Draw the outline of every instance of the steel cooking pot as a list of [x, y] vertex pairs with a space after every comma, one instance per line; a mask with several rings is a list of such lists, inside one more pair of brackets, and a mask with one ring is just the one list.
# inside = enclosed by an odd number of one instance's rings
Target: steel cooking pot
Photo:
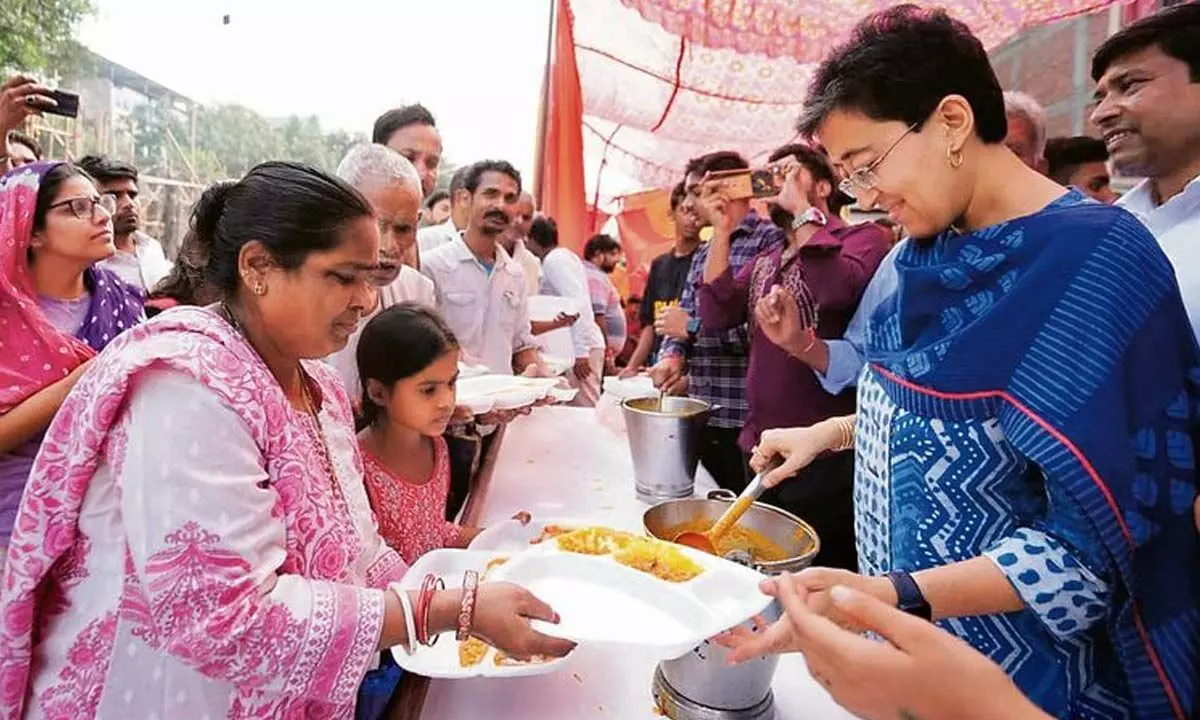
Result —
[[[742, 715], [758, 716], [756, 709], [768, 708], [772, 682], [779, 656], [763, 657], [732, 667], [726, 663], [727, 652], [722, 646], [706, 641], [686, 655], [660, 664], [660, 674], [672, 692], [700, 706], [721, 712], [713, 716]], [[819, 538], [811, 526], [790, 513], [766, 504], [754, 503], [738, 524], [756, 531], [784, 550], [787, 559], [773, 562], [753, 561], [752, 566], [767, 575], [798, 571], [810, 565], [820, 548]], [[668, 540], [677, 526], [702, 518], [715, 522], [736, 497], [731, 491], [717, 490], [709, 493], [707, 497], [665, 501], [645, 511], [643, 520], [646, 534]], [[768, 623], [780, 618], [782, 608], [774, 601], [763, 614]]]
[[[773, 575], [783, 572], [795, 572], [811, 565], [820, 548], [819, 538], [812, 527], [791, 513], [767, 504], [754, 503], [737, 524], [759, 533], [784, 551], [787, 559], [772, 562], [754, 561], [751, 565], [764, 574]], [[666, 501], [652, 507], [644, 513], [643, 524], [647, 534], [661, 539], [672, 540], [671, 533], [675, 528], [700, 518], [715, 522], [736, 498], [735, 494], [726, 490], [713, 490], [704, 498], [692, 498]]]

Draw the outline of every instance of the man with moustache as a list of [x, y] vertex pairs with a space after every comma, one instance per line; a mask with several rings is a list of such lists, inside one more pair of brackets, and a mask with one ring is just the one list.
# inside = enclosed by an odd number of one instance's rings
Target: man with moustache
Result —
[[[651, 263], [639, 310], [638, 319], [641, 327], [636, 345], [620, 375], [624, 379], [640, 372], [644, 365], [655, 363], [664, 335], [656, 326], [669, 310], [678, 307], [686, 279], [690, 270], [693, 256], [700, 244], [700, 221], [686, 192], [685, 184], [681, 181], [672, 188], [669, 201], [674, 230], [674, 246], [655, 258]], [[684, 313], [679, 337], [686, 338], [688, 319]]]
[[380, 231], [379, 269], [374, 273], [374, 281], [379, 288], [377, 306], [362, 319], [344, 349], [325, 359], [337, 371], [356, 407], [361, 398], [361, 385], [358, 373], [356, 355], [359, 338], [368, 320], [383, 310], [401, 302], [416, 302], [435, 308], [433, 283], [418, 271], [402, 262], [416, 240], [416, 229], [421, 201], [421, 181], [417, 171], [406, 158], [385, 146], [365, 143], [351, 147], [335, 173], [366, 197], [377, 217]]
[[700, 198], [719, 190], [720, 182], [705, 180], [712, 173], [750, 170], [747, 161], [735, 152], [719, 151], [691, 160], [685, 170], [685, 186], [703, 221], [713, 227], [713, 239], [695, 252], [679, 305], [689, 318], [688, 336], [680, 338], [674, 333], [664, 342], [660, 359], [649, 372], [655, 386], [673, 394], [685, 394], [715, 406], [701, 440], [700, 461], [719, 486], [739, 493], [749, 480], [747, 459], [738, 443], [747, 415], [745, 387], [749, 346], [749, 331], [745, 324], [721, 330], [706, 327], [697, 315], [696, 293], [705, 280], [704, 275], [707, 259], [712, 252], [720, 253], [735, 274], [760, 254], [784, 244], [784, 231], [752, 210], [749, 198], [728, 199], [722, 206], [721, 215], [712, 215], [715, 205], [700, 206]]
[[622, 250], [620, 243], [609, 235], [601, 233], [589, 238], [583, 249], [585, 275], [591, 300], [591, 307], [596, 323], [603, 331], [607, 342], [606, 357], [606, 370], [613, 368], [615, 358], [625, 345], [627, 333], [626, 320], [619, 293], [610, 276], [621, 262]]
[[[749, 324], [752, 332], [745, 389], [748, 411], [738, 444], [745, 453], [751, 453], [764, 429], [808, 426], [827, 419], [855, 413], [855, 392], [827, 393], [804, 363], [768, 340], [753, 320], [756, 304], [773, 293], [786, 292], [800, 306], [803, 325], [826, 337], [841, 338], [858, 306], [863, 291], [890, 246], [889, 231], [875, 223], [848, 225], [839, 218], [840, 209], [851, 200], [838, 191], [833, 170], [823, 153], [799, 143], [777, 149], [769, 158], [785, 174], [780, 195], [769, 206], [771, 221], [786, 234], [785, 244], [767, 249], [735, 272], [729, 261], [728, 234], [721, 229], [729, 224], [729, 203], [719, 192], [700, 196], [704, 214], [713, 218], [716, 231], [704, 265], [703, 282], [697, 290], [697, 305], [702, 328], [719, 331]], [[818, 459], [801, 471], [799, 481], [786, 482], [770, 490], [763, 500], [798, 515], [814, 526], [823, 543], [816, 564], [858, 571], [853, 529], [853, 455], [842, 453]]]
[[1091, 73], [1097, 83], [1092, 121], [1102, 133], [1114, 167], [1122, 174], [1146, 179], [1119, 200], [1118, 204], [1137, 215], [1155, 235], [1173, 265], [1194, 330], [1200, 337], [1200, 4], [1180, 4], [1133, 23], [1109, 38], [1095, 53]]
[[[1168, 259], [1172, 262], [1194, 332], [1200, 337], [1200, 120], [1200, 4], [1186, 3], [1169, 8], [1131, 24], [1106, 40], [1093, 57], [1092, 74], [1097, 83], [1092, 121], [1101, 131], [1115, 169], [1124, 174], [1146, 178], [1116, 203], [1138, 216], [1157, 238]], [[1194, 504], [1195, 519], [1200, 529], [1200, 497]]]
[[542, 374], [542, 364], [531, 332], [524, 275], [520, 267], [499, 244], [499, 239], [509, 228], [521, 194], [521, 176], [512, 165], [504, 161], [487, 160], [472, 164], [464, 179], [464, 191], [469, 197], [467, 227], [460, 237], [427, 253], [421, 270], [434, 284], [437, 303], [468, 359], [481, 363], [497, 374]]
[[117, 251], [113, 256], [100, 262], [99, 266], [114, 272], [128, 284], [148, 293], [171, 272], [173, 265], [166, 257], [162, 245], [155, 239], [140, 230], [141, 226], [138, 179], [138, 169], [129, 163], [104, 157], [88, 155], [79, 160], [77, 166], [95, 179], [99, 193], [114, 197], [116, 208], [113, 218], [114, 241]]

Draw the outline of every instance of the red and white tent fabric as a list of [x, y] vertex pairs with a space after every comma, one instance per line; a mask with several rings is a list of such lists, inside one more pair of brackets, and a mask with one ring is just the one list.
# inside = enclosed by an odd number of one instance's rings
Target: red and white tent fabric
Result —
[[[885, 0], [569, 0], [573, 16], [575, 56], [582, 95], [584, 136], [608, 149], [606, 159], [625, 174], [657, 188], [677, 180], [687, 159], [717, 149], [733, 149], [759, 159], [794, 136], [794, 127], [811, 73], [827, 51], [846, 38], [852, 26], [870, 13], [896, 4]], [[968, 24], [988, 48], [998, 46], [1024, 27], [1094, 11], [1115, 3], [1105, 0], [966, 0], [946, 4], [951, 13]]]

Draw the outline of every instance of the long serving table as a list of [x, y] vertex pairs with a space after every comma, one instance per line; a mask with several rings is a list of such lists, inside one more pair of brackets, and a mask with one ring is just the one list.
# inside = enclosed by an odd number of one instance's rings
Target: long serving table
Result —
[[[634, 494], [632, 465], [626, 440], [600, 424], [593, 408], [546, 407], [513, 422], [496, 445], [499, 451], [484, 459], [478, 486], [473, 489], [465, 514], [468, 521], [485, 525], [505, 521], [518, 510], [529, 510], [535, 518], [581, 520], [642, 533], [642, 515], [649, 506], [639, 501]], [[578, 647], [569, 663], [556, 673], [524, 678], [419, 681], [407, 676], [389, 717], [428, 720], [476, 720], [480, 718], [520, 718], [524, 720], [583, 720], [589, 718], [608, 720], [662, 720], [650, 695], [656, 660], [633, 647]], [[782, 657], [774, 681], [778, 720], [842, 720], [854, 717], [836, 705], [823, 688], [810, 677], [802, 657], [794, 654]], [[696, 490], [700, 495], [715, 487], [701, 471]]]

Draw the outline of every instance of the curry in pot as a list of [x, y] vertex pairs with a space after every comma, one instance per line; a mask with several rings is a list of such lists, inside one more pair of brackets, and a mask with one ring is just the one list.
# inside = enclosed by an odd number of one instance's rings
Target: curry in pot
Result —
[[[724, 556], [735, 550], [748, 552], [755, 562], [777, 562], [789, 559], [788, 553], [761, 533], [736, 525], [727, 531], [716, 546], [718, 556]], [[705, 518], [698, 518], [669, 528], [663, 535], [673, 538], [684, 532], [706, 533], [716, 521]]]

